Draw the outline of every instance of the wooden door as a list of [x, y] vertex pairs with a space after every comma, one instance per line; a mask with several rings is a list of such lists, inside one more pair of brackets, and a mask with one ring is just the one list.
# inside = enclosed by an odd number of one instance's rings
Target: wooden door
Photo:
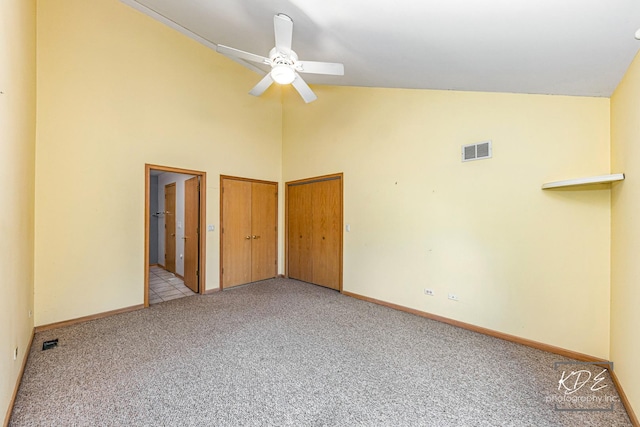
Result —
[[252, 243], [251, 226], [251, 183], [246, 181], [224, 179], [222, 186], [223, 195], [222, 200], [222, 287], [226, 288], [251, 282], [251, 247]]
[[166, 270], [175, 273], [176, 269], [175, 263], [176, 261], [176, 208], [176, 183], [172, 183], [165, 186], [165, 261], [164, 266]]
[[287, 201], [288, 219], [288, 249], [287, 253], [288, 275], [289, 277], [308, 282], [313, 282], [311, 247], [312, 216], [308, 213], [312, 211], [311, 206], [311, 197], [310, 184], [305, 185], [295, 185], [288, 187]]
[[185, 206], [184, 227], [185, 233], [184, 238], [185, 242], [184, 249], [184, 284], [194, 292], [198, 293], [198, 271], [199, 249], [199, 182], [197, 176], [185, 181]]
[[287, 183], [287, 276], [341, 291], [342, 269], [342, 174], [300, 181]]
[[251, 280], [252, 282], [275, 277], [277, 274], [277, 184], [254, 182], [251, 185], [251, 233], [252, 237], [251, 250]]
[[341, 180], [333, 179], [310, 184], [311, 189], [312, 221], [312, 236], [311, 256], [313, 264], [313, 278], [311, 282], [334, 289], [339, 290], [340, 286], [340, 276], [341, 232], [342, 228], [341, 219]]

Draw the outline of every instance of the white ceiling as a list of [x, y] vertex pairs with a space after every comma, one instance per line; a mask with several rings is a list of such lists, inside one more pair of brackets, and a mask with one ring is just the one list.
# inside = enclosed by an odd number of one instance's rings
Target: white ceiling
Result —
[[640, 42], [633, 37], [640, 24], [640, 0], [399, 0], [387, 1], [353, 0], [120, 0], [212, 47], [222, 44], [265, 56], [274, 45], [273, 16], [282, 12], [294, 20], [293, 48], [301, 59], [345, 63], [345, 76], [304, 75], [308, 83], [357, 86], [412, 88], [597, 96], [610, 97], [640, 47]]

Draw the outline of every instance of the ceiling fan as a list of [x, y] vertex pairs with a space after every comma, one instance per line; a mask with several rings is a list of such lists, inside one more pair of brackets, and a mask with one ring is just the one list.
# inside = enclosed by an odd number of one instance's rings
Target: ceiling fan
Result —
[[274, 15], [275, 47], [269, 52], [269, 58], [222, 45], [217, 45], [217, 52], [232, 57], [271, 66], [271, 70], [249, 93], [255, 96], [259, 96], [267, 90], [273, 82], [283, 85], [292, 84], [306, 103], [314, 101], [318, 98], [298, 73], [307, 73], [333, 75], [344, 75], [344, 66], [340, 63], [331, 63], [299, 60], [297, 55], [291, 48], [292, 44], [293, 22], [291, 18], [283, 14]]

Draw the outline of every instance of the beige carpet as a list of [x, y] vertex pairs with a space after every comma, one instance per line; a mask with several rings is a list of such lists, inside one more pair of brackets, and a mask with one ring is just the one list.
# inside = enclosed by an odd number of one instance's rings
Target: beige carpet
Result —
[[[602, 370], [594, 366], [553, 365], [568, 359], [347, 297], [331, 290], [291, 280], [274, 279], [213, 294], [164, 302], [147, 309], [36, 334], [10, 423], [17, 426], [631, 426], [621, 403], [615, 402], [613, 411], [593, 409], [611, 409], [605, 400], [618, 397], [607, 374], [594, 393], [592, 381], [570, 396], [557, 389], [563, 371], [587, 369], [593, 377]], [[60, 344], [56, 349], [41, 351], [43, 341], [58, 337]], [[562, 397], [583, 396], [583, 402], [567, 400]], [[601, 403], [586, 400], [595, 396], [603, 399]]]

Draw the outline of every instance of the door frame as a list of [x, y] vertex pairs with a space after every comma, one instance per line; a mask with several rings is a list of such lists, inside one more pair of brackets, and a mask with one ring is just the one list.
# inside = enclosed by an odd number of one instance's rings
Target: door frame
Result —
[[200, 185], [199, 198], [199, 225], [198, 246], [199, 250], [198, 269], [199, 273], [198, 278], [198, 284], [199, 294], [205, 294], [206, 272], [206, 237], [206, 172], [194, 170], [150, 164], [145, 164], [145, 210], [144, 225], [145, 229], [144, 240], [144, 307], [149, 307], [149, 247], [150, 225], [150, 174], [152, 170], [177, 173], [198, 176]]
[[285, 238], [284, 251], [285, 275], [289, 279], [288, 251], [289, 253], [289, 210], [288, 206], [289, 196], [289, 187], [295, 185], [301, 185], [337, 179], [340, 181], [340, 226], [339, 269], [339, 288], [338, 290], [341, 294], [343, 290], [343, 274], [344, 230], [344, 173], [337, 173], [308, 178], [285, 182], [285, 198], [284, 202], [285, 210], [285, 223], [284, 240]]
[[219, 264], [219, 289], [223, 291], [223, 275], [222, 270], [224, 265], [223, 260], [224, 255], [223, 246], [223, 219], [224, 215], [223, 208], [223, 199], [224, 195], [223, 188], [223, 181], [226, 179], [256, 183], [270, 184], [271, 185], [275, 184], [277, 193], [276, 208], [276, 239], [275, 243], [276, 265], [276, 278], [278, 274], [278, 262], [279, 258], [278, 247], [279, 234], [278, 223], [279, 199], [280, 195], [279, 183], [276, 181], [271, 181], [248, 178], [225, 175], [220, 175], [220, 197], [219, 204], [220, 213], [219, 224], [220, 236], [219, 243], [220, 247], [219, 251], [220, 255]]

